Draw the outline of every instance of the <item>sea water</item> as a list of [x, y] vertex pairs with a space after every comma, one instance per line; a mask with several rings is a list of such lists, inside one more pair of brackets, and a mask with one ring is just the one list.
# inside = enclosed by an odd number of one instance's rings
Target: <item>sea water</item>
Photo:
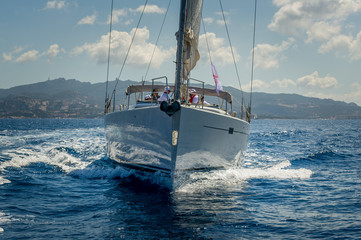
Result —
[[0, 239], [361, 239], [361, 120], [254, 120], [252, 124], [249, 146], [241, 168], [193, 174], [175, 190], [171, 191], [162, 185], [163, 181], [157, 175], [150, 178], [145, 178], [114, 164], [106, 155], [103, 120], [22, 119], [16, 120], [4, 119], [0, 121]]

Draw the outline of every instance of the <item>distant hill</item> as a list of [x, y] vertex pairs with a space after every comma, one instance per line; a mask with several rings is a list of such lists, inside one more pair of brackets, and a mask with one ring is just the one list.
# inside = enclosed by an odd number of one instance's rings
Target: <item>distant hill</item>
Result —
[[[63, 78], [52, 80], [32, 84], [19, 86], [8, 89], [0, 89], [0, 118], [101, 118], [103, 115], [105, 92], [105, 83], [100, 83], [92, 84], [88, 82], [81, 82], [73, 79], [67, 80]], [[258, 118], [306, 119], [326, 119], [331, 118], [350, 119], [354, 118], [361, 119], [361, 107], [353, 103], [348, 103], [326, 99], [311, 98], [295, 94], [273, 94], [257, 92], [253, 93], [252, 106], [252, 114]], [[125, 90], [128, 85], [140, 83], [128, 80], [126, 81], [119, 81], [117, 89], [121, 89], [116, 96], [116, 101], [117, 105], [124, 102], [125, 94]], [[242, 98], [240, 90], [230, 87], [223, 87], [227, 91], [229, 91], [240, 103]], [[240, 104], [235, 103], [233, 107], [234, 111], [240, 112]], [[116, 81], [111, 81], [109, 85], [108, 89], [113, 90]], [[249, 102], [249, 93], [244, 93], [244, 99]]]

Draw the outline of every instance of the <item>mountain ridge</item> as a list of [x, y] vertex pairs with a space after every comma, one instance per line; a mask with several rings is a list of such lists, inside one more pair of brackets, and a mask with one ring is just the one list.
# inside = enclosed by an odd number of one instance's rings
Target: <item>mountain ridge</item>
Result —
[[[13, 87], [8, 89], [0, 89], [0, 118], [101, 118], [104, 113], [105, 83], [98, 83], [82, 82], [75, 79], [69, 79], [60, 78], [41, 82]], [[297, 94], [254, 92], [252, 102], [252, 113], [255, 118], [290, 119], [321, 119], [319, 118], [361, 119], [361, 107], [354, 103], [347, 103], [330, 99], [322, 99], [311, 97], [307, 97]], [[139, 82], [128, 80], [118, 82], [118, 92], [116, 102], [118, 106], [125, 97], [125, 90], [128, 85], [139, 84]], [[242, 100], [242, 93], [237, 89], [225, 86], [224, 89], [229, 92], [238, 100]], [[110, 81], [107, 85], [110, 92], [114, 87], [117, 81]], [[241, 107], [240, 104], [233, 104], [233, 111], [239, 112]], [[244, 92], [243, 96], [245, 100], [249, 100], [250, 93]], [[212, 88], [214, 86], [207, 85], [206, 87]]]

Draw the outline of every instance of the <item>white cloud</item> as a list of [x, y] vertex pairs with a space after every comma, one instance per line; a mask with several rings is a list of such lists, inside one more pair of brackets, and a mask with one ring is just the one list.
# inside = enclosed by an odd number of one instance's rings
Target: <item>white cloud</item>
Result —
[[122, 24], [126, 25], [129, 25], [133, 23], [133, 19], [129, 19]]
[[323, 99], [332, 99], [340, 101], [344, 101], [350, 103], [348, 102], [353, 102], [361, 106], [361, 84], [355, 82], [351, 84], [352, 88], [352, 90], [347, 93], [343, 94], [331, 93], [322, 93], [318, 91], [317, 92], [311, 91], [313, 92], [308, 92], [303, 94], [304, 96], [315, 97]]
[[2, 54], [3, 62], [7, 62], [12, 60], [13, 56], [12, 57], [12, 53], [4, 53]]
[[318, 50], [319, 53], [324, 53], [333, 52], [342, 57], [349, 57], [351, 61], [361, 59], [360, 44], [361, 40], [359, 35], [355, 38], [349, 34], [343, 34], [342, 30], [350, 26], [349, 23], [345, 23], [348, 17], [355, 13], [359, 13], [361, 9], [361, 0], [335, 0], [331, 1], [319, 0], [274, 0], [273, 3], [280, 8], [275, 14], [272, 21], [268, 26], [271, 30], [279, 32], [283, 34], [299, 37], [308, 36], [305, 40], [308, 44], [314, 40], [319, 41], [321, 44]]
[[290, 86], [296, 86], [296, 82], [291, 79], [283, 79], [281, 80], [273, 80], [271, 83], [271, 84], [276, 85], [281, 88], [288, 88]]
[[[254, 79], [256, 80], [253, 80], [252, 87], [252, 91], [260, 90], [264, 91], [266, 89], [270, 87], [270, 84], [264, 81], [258, 79]], [[250, 91], [251, 89], [251, 83], [249, 83], [245, 85], [244, 84], [243, 89], [245, 91]]]
[[356, 60], [361, 59], [361, 30], [357, 35], [356, 39], [353, 41], [350, 49], [351, 53], [350, 56], [351, 54], [351, 60]]
[[39, 51], [35, 50], [32, 50], [28, 51], [20, 55], [15, 61], [17, 63], [24, 63], [33, 61], [37, 59], [41, 56], [39, 53]]
[[341, 35], [343, 34], [337, 35], [331, 38], [326, 42], [322, 44], [318, 50], [318, 52], [324, 54], [324, 53], [333, 52], [342, 57], [350, 57], [351, 62], [352, 61], [361, 59], [361, 31], [360, 31], [355, 39], [354, 40], [352, 36]]
[[360, 31], [357, 36], [356, 38], [352, 43], [350, 47], [350, 51], [351, 61], [353, 60], [357, 60], [361, 59], [361, 31]]
[[[160, 14], [165, 13], [166, 9], [164, 8], [160, 8], [156, 5], [149, 4], [151, 5], [146, 5], [146, 6], [144, 10], [145, 13], [155, 13]], [[142, 12], [144, 7], [144, 5], [140, 5], [138, 8], [134, 9], [130, 9], [131, 12]]]
[[223, 16], [224, 13], [225, 16], [229, 16], [231, 14], [227, 11], [223, 11], [223, 15], [222, 12], [215, 12], [216, 15]]
[[360, 93], [360, 97], [361, 95], [361, 83], [357, 82], [353, 82], [355, 83], [352, 83], [352, 88], [358, 92]]
[[[233, 60], [232, 55], [231, 48], [225, 44], [225, 39], [223, 38], [217, 38], [216, 34], [211, 32], [207, 32], [207, 39], [209, 46], [211, 54], [212, 61], [218, 66], [224, 66], [229, 64], [233, 64]], [[199, 38], [199, 50], [201, 57], [202, 61], [208, 61], [209, 56], [207, 47], [206, 42], [206, 35], [202, 34]], [[237, 52], [236, 48], [233, 47], [233, 50], [236, 62], [240, 60], [240, 56]]]
[[328, 21], [332, 23], [343, 21], [345, 19], [350, 15], [357, 12], [361, 9], [361, 1], [357, 0], [335, 0], [331, 1], [319, 0], [274, 0], [273, 3], [280, 8], [275, 14], [272, 21], [268, 27], [272, 30], [287, 34], [297, 35], [299, 33], [309, 29], [313, 24], [322, 21]]
[[315, 23], [307, 29], [308, 40], [307, 38], [306, 42], [310, 43], [313, 39], [315, 40], [322, 41], [326, 41], [331, 37], [336, 35], [340, 33], [341, 29], [342, 28], [338, 25], [331, 24], [327, 22], [321, 21]]
[[[42, 52], [42, 53], [35, 49], [24, 52], [23, 53], [24, 48], [22, 47], [16, 47], [14, 51], [7, 53], [3, 53], [3, 60], [4, 62], [8, 61], [12, 61], [16, 63], [26, 63], [34, 61], [44, 56], [48, 56], [48, 62], [49, 62], [54, 58], [61, 52], [65, 52], [65, 50], [64, 49], [60, 49], [58, 44], [52, 44], [48, 49], [47, 51]], [[14, 55], [18, 55], [19, 54], [21, 55], [17, 57], [15, 56], [14, 58]]]
[[[126, 63], [138, 67], [144, 67], [148, 65], [154, 48], [154, 44], [148, 42], [149, 36], [149, 30], [145, 27], [138, 29], [138, 30], [131, 49]], [[83, 53], [87, 54], [99, 64], [107, 63], [108, 55], [109, 34], [102, 36], [96, 43], [87, 43], [72, 50], [73, 55], [77, 55]], [[135, 28], [133, 28], [130, 33], [113, 30], [112, 32], [111, 53], [110, 59], [112, 63], [118, 64], [122, 64], [128, 50]], [[161, 48], [157, 47], [152, 62], [152, 66], [159, 67], [163, 62], [171, 57], [174, 53], [174, 49], [165, 50]]]
[[341, 96], [339, 95], [330, 93], [326, 93], [310, 91], [311, 92], [306, 92], [302, 94], [304, 96], [313, 98], [328, 99], [336, 100], [337, 102], [337, 100], [344, 101], [340, 98]]
[[92, 25], [93, 25], [96, 19], [96, 14], [94, 14], [90, 16], [87, 16], [78, 21], [78, 23], [76, 24], [81, 25], [85, 24]]
[[60, 9], [65, 8], [66, 4], [65, 1], [61, 0], [62, 1], [56, 0], [52, 0], [54, 1], [48, 1], [44, 9]]
[[16, 54], [21, 52], [25, 49], [23, 47], [15, 47], [15, 51], [14, 49], [13, 53]]
[[338, 81], [334, 77], [327, 75], [324, 77], [320, 77], [317, 71], [316, 71], [312, 73], [312, 74], [301, 77], [296, 80], [288, 79], [287, 78], [280, 80], [273, 80], [270, 85], [275, 85], [280, 88], [285, 88], [299, 86], [299, 87], [312, 88], [319, 88], [323, 89], [332, 88], [336, 87], [338, 85]]
[[[127, 15], [127, 11], [124, 9], [116, 9], [118, 10], [113, 10], [112, 16], [112, 20], [113, 24], [120, 22], [122, 17], [128, 16]], [[109, 15], [107, 24], [111, 23], [110, 22], [110, 15]]]
[[[125, 18], [127, 19], [123, 20], [124, 17], [128, 16], [128, 12], [135, 13], [142, 12], [144, 5], [140, 5], [138, 8], [134, 9], [121, 9], [113, 10], [113, 14], [112, 12], [113, 18], [113, 24], [115, 24], [121, 22], [125, 25], [128, 25], [133, 22], [133, 20], [129, 18]], [[160, 8], [156, 5], [147, 5], [144, 11], [146, 13], [155, 13], [160, 14], [165, 13], [166, 9], [162, 8]], [[107, 23], [108, 25], [110, 22], [110, 15], [109, 15]]]
[[259, 44], [255, 47], [254, 52], [255, 56], [254, 61], [255, 59], [255, 68], [260, 67], [260, 68], [265, 69], [278, 68], [280, 59], [285, 57], [281, 54], [286, 50], [293, 44], [294, 40], [295, 39], [291, 38], [287, 40], [289, 41], [283, 41], [281, 45], [275, 44], [276, 45], [266, 44]]
[[351, 36], [339, 35], [332, 37], [330, 40], [321, 45], [319, 49], [318, 48], [318, 52], [323, 53], [327, 53], [333, 51], [339, 52], [343, 54], [347, 53], [351, 45], [353, 40]]
[[214, 22], [214, 19], [210, 17], [206, 18], [203, 18], [204, 23], [210, 24]]
[[328, 88], [332, 88], [337, 86], [338, 82], [334, 77], [327, 75], [324, 77], [320, 77], [317, 71], [316, 71], [309, 75], [308, 75], [298, 78], [296, 82], [298, 86], [304, 87], [309, 88], [307, 87], [316, 88], [321, 88], [323, 89]]
[[361, 30], [357, 35], [355, 39], [350, 35], [338, 34], [340, 35], [335, 35], [331, 37], [327, 40], [323, 42], [322, 43], [318, 50], [319, 53], [323, 54], [331, 52], [335, 53], [337, 56], [342, 57], [348, 57], [350, 61], [353, 61], [361, 59]]
[[55, 44], [51, 45], [47, 51], [47, 52], [43, 53], [46, 54], [48, 57], [48, 62], [51, 62], [52, 59], [56, 57], [59, 53], [60, 51], [65, 52], [65, 50], [64, 49], [60, 49], [58, 44]]
[[[220, 26], [224, 26], [225, 24], [223, 19], [219, 19], [221, 20], [217, 20], [216, 23], [216, 24]], [[230, 24], [229, 20], [226, 20], [226, 24], [229, 25]]]
[[349, 93], [345, 94], [342, 98], [345, 101], [350, 102], [354, 102], [361, 106], [361, 84], [357, 82], [354, 82], [352, 85], [352, 89], [354, 90]]
[[13, 59], [13, 55], [16, 54], [17, 54], [23, 51], [24, 48], [22, 47], [15, 47], [15, 49], [11, 52], [7, 53], [3, 53], [2, 55], [3, 61], [4, 62], [12, 61]]

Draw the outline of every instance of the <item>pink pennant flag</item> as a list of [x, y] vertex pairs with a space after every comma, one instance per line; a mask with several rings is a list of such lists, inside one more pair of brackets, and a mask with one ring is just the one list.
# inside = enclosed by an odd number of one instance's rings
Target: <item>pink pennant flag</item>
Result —
[[212, 62], [211, 64], [212, 68], [212, 72], [215, 83], [215, 89], [219, 97], [219, 91], [223, 91], [223, 88], [221, 83], [219, 79], [219, 77], [214, 65], [213, 64]]

